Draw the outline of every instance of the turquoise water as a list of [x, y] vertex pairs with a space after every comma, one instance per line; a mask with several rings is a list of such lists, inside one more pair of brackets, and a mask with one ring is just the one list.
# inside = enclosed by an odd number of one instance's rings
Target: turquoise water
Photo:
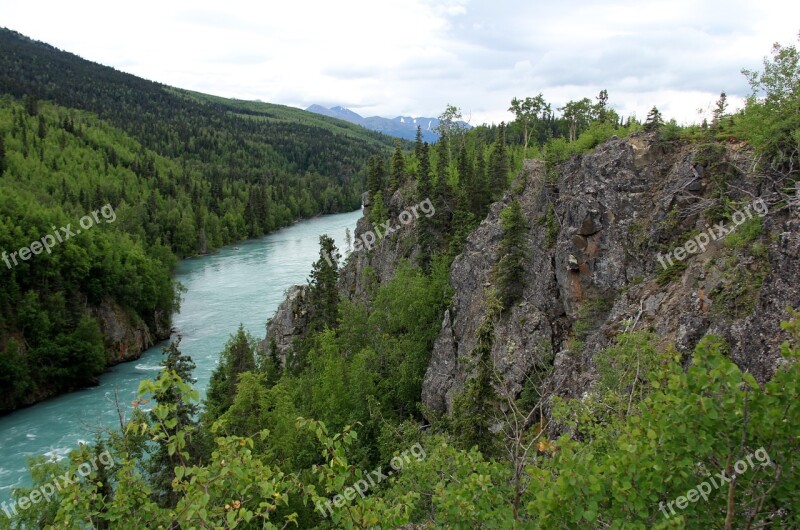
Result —
[[[305, 283], [319, 251], [318, 237], [325, 232], [335, 239], [338, 247], [343, 249], [346, 227], [353, 232], [361, 210], [350, 213], [324, 216], [301, 222], [259, 239], [240, 243], [237, 247], [226, 247], [213, 255], [181, 261], [175, 276], [186, 288], [180, 313], [173, 318], [176, 335], [182, 335], [181, 351], [192, 356], [196, 363], [197, 388], [204, 392], [224, 344], [241, 323], [257, 338], [264, 338], [266, 321], [272, 316], [283, 299], [285, 290], [292, 285]], [[58, 397], [0, 418], [0, 501], [8, 500], [12, 487], [29, 483], [25, 457], [44, 453], [60, 460], [81, 441], [93, 442], [95, 432], [104, 428], [119, 428], [119, 419], [114, 403], [114, 394], [118, 393], [122, 411], [129, 417], [140, 379], [155, 378], [165, 342], [146, 351], [139, 360], [115, 366], [102, 376], [100, 385]]]

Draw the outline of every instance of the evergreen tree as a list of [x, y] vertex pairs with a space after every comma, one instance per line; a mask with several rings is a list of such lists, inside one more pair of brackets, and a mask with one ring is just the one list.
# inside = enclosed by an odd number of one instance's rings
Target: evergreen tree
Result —
[[405, 162], [399, 141], [395, 145], [395, 149], [391, 163], [390, 190], [393, 192], [398, 189], [403, 185], [405, 178]]
[[2, 176], [6, 168], [6, 152], [4, 139], [1, 133], [0, 136], [0, 176]]
[[43, 140], [46, 138], [47, 133], [46, 124], [44, 116], [40, 114], [38, 117], [38, 129], [37, 133], [39, 138]]
[[368, 173], [367, 186], [371, 196], [374, 201], [374, 196], [385, 188], [385, 174], [384, 161], [382, 157], [378, 155], [373, 155], [368, 162]]
[[496, 200], [501, 197], [507, 185], [509, 166], [508, 154], [506, 149], [505, 138], [505, 125], [501, 123], [497, 133], [497, 138], [490, 153], [488, 165], [488, 177], [491, 197]]
[[662, 115], [655, 105], [649, 112], [644, 125], [644, 130], [649, 132], [653, 132], [658, 130], [664, 124]]
[[720, 127], [720, 122], [726, 111], [728, 105], [727, 100], [727, 96], [724, 91], [720, 93], [720, 97], [716, 103], [716, 106], [713, 112], [712, 128], [717, 129]]
[[[157, 447], [146, 463], [146, 467], [153, 490], [152, 496], [155, 502], [164, 507], [175, 507], [179, 499], [177, 493], [173, 491], [171, 484], [175, 477], [174, 469], [180, 462], [177, 455], [170, 451], [166, 440], [159, 440]], [[171, 383], [154, 394], [154, 398], [158, 404], [173, 407], [174, 415], [169, 419], [174, 422], [174, 426], [168, 429], [171, 437], [180, 431], [191, 433], [197, 424], [195, 418], [199, 408], [195, 403], [185, 400], [183, 392], [174, 384]], [[196, 366], [190, 355], [183, 355], [179, 348], [182, 339], [179, 335], [177, 340], [172, 342], [162, 352], [166, 357], [160, 362], [166, 373], [175, 373], [184, 383], [191, 384], [197, 383], [192, 374]], [[151, 412], [151, 420], [156, 421], [155, 415]]]
[[597, 103], [595, 105], [595, 113], [597, 120], [603, 123], [606, 121], [608, 114], [608, 91], [604, 89], [600, 91], [600, 92], [596, 99], [597, 99]]
[[492, 383], [495, 374], [494, 365], [491, 354], [494, 342], [495, 323], [500, 313], [500, 304], [494, 296], [490, 295], [487, 301], [487, 313], [476, 332], [477, 342], [470, 355], [477, 364], [475, 377], [467, 381], [461, 394], [454, 399], [452, 425], [453, 434], [459, 446], [463, 449], [469, 449], [475, 446], [485, 455], [492, 456], [496, 448], [496, 440], [491, 428], [495, 419], [495, 408], [499, 397]]
[[[417, 236], [420, 252], [417, 260], [420, 267], [426, 272], [430, 270], [434, 246], [434, 242], [431, 219], [424, 215], [418, 218], [416, 224]], [[422, 146], [419, 157], [417, 181], [417, 195], [420, 202], [430, 198], [432, 191], [430, 176], [430, 165], [429, 146], [426, 141]]]
[[487, 174], [486, 161], [484, 153], [485, 150], [483, 145], [479, 144], [476, 148], [477, 153], [475, 167], [474, 179], [478, 201], [477, 203], [478, 207], [476, 214], [477, 218], [483, 218], [486, 207], [490, 204], [491, 198], [489, 183], [487, 179]]
[[241, 323], [236, 334], [232, 335], [226, 344], [224, 349], [220, 356], [220, 363], [212, 374], [209, 384], [205, 405], [206, 413], [204, 423], [209, 424], [221, 416], [231, 405], [235, 399], [236, 389], [240, 376], [244, 372], [255, 371], [256, 367], [255, 354], [255, 340], [244, 329]]
[[340, 255], [333, 239], [324, 233], [319, 239], [320, 247], [320, 256], [313, 266], [309, 281], [311, 316], [310, 328], [319, 331], [327, 327], [333, 329], [337, 326], [338, 314], [339, 294], [337, 288], [337, 283], [339, 274], [338, 267]]
[[423, 155], [423, 138], [421, 128], [418, 124], [416, 131], [414, 153], [414, 155], [419, 162]]
[[269, 345], [266, 354], [262, 359], [260, 365], [260, 371], [265, 374], [267, 388], [272, 388], [278, 381], [282, 374], [282, 365], [278, 349], [277, 342], [274, 336], [270, 336], [269, 341]]
[[502, 307], [506, 309], [520, 299], [525, 286], [524, 278], [525, 244], [525, 236], [528, 226], [519, 201], [515, 198], [500, 214], [503, 230], [502, 240], [500, 246], [500, 259], [496, 267], [495, 274], [498, 297]]

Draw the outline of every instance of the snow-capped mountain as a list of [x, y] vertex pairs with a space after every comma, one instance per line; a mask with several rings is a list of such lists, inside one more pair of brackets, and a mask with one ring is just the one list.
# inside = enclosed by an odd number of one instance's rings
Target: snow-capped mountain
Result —
[[[376, 116], [365, 118], [349, 109], [339, 106], [328, 108], [316, 104], [308, 107], [307, 111], [340, 119], [363, 126], [368, 129], [384, 133], [384, 134], [410, 140], [415, 140], [417, 126], [421, 126], [423, 140], [432, 143], [439, 139], [436, 130], [439, 120], [434, 118], [399, 116], [392, 119]], [[468, 123], [461, 122], [466, 129], [472, 128]]]

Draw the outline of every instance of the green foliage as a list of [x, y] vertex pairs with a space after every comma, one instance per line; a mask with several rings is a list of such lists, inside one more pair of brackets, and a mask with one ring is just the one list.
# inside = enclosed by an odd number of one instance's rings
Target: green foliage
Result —
[[662, 267], [658, 272], [656, 279], [658, 285], [663, 286], [668, 284], [681, 278], [688, 265], [688, 260], [682, 260], [674, 259], [672, 263], [665, 269]]
[[800, 53], [795, 46], [786, 46], [776, 43], [772, 50], [772, 58], [764, 58], [762, 71], [742, 70], [751, 85], [752, 95], [748, 99], [744, 111], [736, 115], [732, 133], [747, 140], [766, 160], [766, 167], [781, 172], [793, 172], [797, 166], [800, 149], [800, 115], [797, 111], [800, 107]]
[[742, 250], [751, 248], [754, 242], [762, 235], [763, 227], [763, 218], [758, 216], [747, 220], [737, 227], [733, 233], [727, 235], [723, 241], [723, 245], [736, 250]]
[[[187, 464], [191, 428], [174, 431], [176, 412], [174, 404], [156, 404], [151, 423], [138, 418], [129, 423], [124, 437], [155, 439], [179, 459], [171, 487], [180, 500], [174, 508], [164, 508], [151, 500], [151, 487], [136, 470], [140, 462], [113, 438], [106, 444], [116, 463], [101, 480], [96, 474], [64, 486], [49, 502], [37, 504], [17, 516], [15, 523], [51, 529], [81, 526], [148, 528], [186, 527], [275, 528], [294, 522], [302, 528], [390, 528], [432, 524], [437, 528], [717, 528], [729, 520], [753, 527], [768, 526], [791, 528], [800, 525], [800, 477], [797, 446], [800, 429], [800, 362], [798, 313], [782, 326], [793, 338], [782, 346], [784, 360], [769, 383], [761, 384], [724, 357], [724, 342], [708, 336], [699, 344], [686, 369], [678, 356], [664, 358], [655, 351], [653, 335], [643, 331], [623, 336], [599, 357], [601, 378], [590, 399], [554, 402], [553, 417], [577, 428], [557, 440], [542, 439], [521, 464], [527, 486], [520, 491], [519, 510], [514, 510], [514, 467], [506, 459], [489, 459], [476, 449], [457, 449], [447, 437], [402, 431], [403, 443], [417, 440], [425, 450], [424, 458], [410, 459], [403, 469], [369, 490], [367, 497], [343, 496], [347, 487], [365, 478], [370, 467], [356, 466], [350, 456], [362, 441], [350, 425], [330, 432], [324, 422], [302, 419], [288, 421], [289, 407], [282, 417], [241, 425], [235, 429], [256, 429], [254, 436], [217, 435], [214, 452], [203, 465]], [[259, 375], [243, 376], [243, 397], [229, 420], [250, 414], [246, 404], [254, 404], [258, 415], [270, 414], [274, 404]], [[103, 446], [76, 451], [66, 463], [35, 466], [34, 489], [65, 472], [77, 476], [78, 466]], [[169, 387], [177, 389], [184, 403], [197, 398], [197, 393], [172, 372], [164, 371], [157, 380], [141, 384], [142, 395], [163, 393]], [[283, 458], [272, 451], [296, 443], [312, 448], [298, 473], [284, 470], [276, 460], [293, 466], [288, 447]], [[272, 431], [258, 430], [262, 421], [291, 426], [274, 441]], [[707, 493], [690, 497], [683, 510], [675, 501], [705, 484]], [[735, 484], [726, 484], [719, 474], [736, 475]], [[324, 506], [337, 498], [341, 501], [328, 513]], [[586, 411], [614, 410], [599, 417]], [[16, 499], [31, 490], [16, 490]], [[227, 428], [223, 421], [214, 430]]]
[[476, 331], [476, 344], [471, 353], [476, 365], [476, 374], [466, 382], [462, 392], [454, 399], [453, 407], [452, 430], [461, 449], [469, 449], [475, 447], [484, 454], [493, 455], [497, 448], [494, 434], [490, 431], [495, 420], [498, 395], [493, 386], [494, 364], [491, 353], [494, 343], [494, 329], [501, 310], [500, 301], [490, 295], [487, 305], [487, 311], [481, 324]]
[[385, 201], [383, 191], [378, 191], [373, 196], [369, 218], [370, 222], [373, 226], [381, 226], [389, 217], [388, 211], [385, 205]]
[[326, 327], [333, 328], [337, 326], [339, 295], [337, 288], [337, 283], [339, 276], [339, 262], [340, 256], [334, 241], [330, 236], [324, 234], [319, 237], [320, 251], [320, 257], [313, 265], [309, 280], [309, 300], [311, 308], [311, 312], [309, 324], [311, 329], [320, 331]]
[[230, 408], [234, 401], [240, 376], [242, 373], [256, 371], [256, 357], [255, 352], [257, 348], [256, 341], [250, 334], [245, 331], [241, 323], [236, 335], [231, 335], [220, 355], [220, 361], [211, 376], [204, 406], [204, 421], [209, 424], [218, 418]]
[[559, 226], [552, 202], [548, 202], [547, 210], [545, 214], [539, 218], [538, 223], [545, 228], [545, 244], [548, 249], [553, 248], [557, 240], [559, 230]]
[[654, 132], [659, 130], [664, 124], [664, 122], [660, 111], [659, 111], [655, 105], [649, 112], [646, 118], [643, 129], [648, 132]]
[[525, 285], [524, 273], [525, 269], [525, 260], [527, 252], [526, 245], [527, 222], [518, 199], [514, 199], [500, 214], [503, 231], [503, 235], [499, 250], [499, 260], [495, 268], [495, 279], [497, 287], [497, 295], [503, 308], [508, 309], [521, 298]]

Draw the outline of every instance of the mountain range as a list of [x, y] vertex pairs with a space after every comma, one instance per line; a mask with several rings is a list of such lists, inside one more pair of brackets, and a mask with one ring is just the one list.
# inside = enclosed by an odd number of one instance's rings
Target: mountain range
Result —
[[[391, 119], [378, 116], [364, 117], [349, 109], [341, 106], [327, 108], [321, 105], [314, 104], [307, 108], [307, 111], [339, 119], [360, 125], [370, 130], [405, 139], [411, 140], [415, 139], [417, 127], [421, 126], [423, 140], [432, 143], [438, 140], [439, 135], [436, 130], [439, 123], [438, 118], [399, 116]], [[472, 129], [471, 125], [462, 121], [460, 124], [467, 129]]]

